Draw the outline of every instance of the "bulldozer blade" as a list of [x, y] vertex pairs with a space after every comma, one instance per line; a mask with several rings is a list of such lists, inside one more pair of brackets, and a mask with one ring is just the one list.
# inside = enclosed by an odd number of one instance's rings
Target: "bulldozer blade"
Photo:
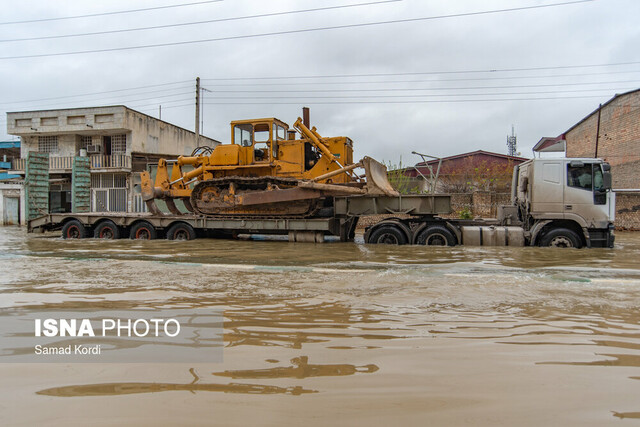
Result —
[[183, 204], [185, 207], [185, 209], [192, 213], [194, 213], [194, 209], [189, 199], [182, 199]]
[[160, 211], [156, 204], [154, 199], [148, 199], [150, 200], [145, 200], [145, 203], [149, 212], [151, 212], [153, 215], [162, 216], [165, 214], [161, 211]]
[[366, 188], [368, 194], [381, 194], [394, 197], [398, 196], [399, 194], [392, 186], [388, 180], [387, 169], [384, 165], [369, 157], [364, 157], [360, 162], [364, 167], [366, 175]]
[[183, 214], [177, 207], [173, 199], [166, 199], [165, 202], [167, 206], [167, 207], [172, 214], [178, 216], [183, 215]]

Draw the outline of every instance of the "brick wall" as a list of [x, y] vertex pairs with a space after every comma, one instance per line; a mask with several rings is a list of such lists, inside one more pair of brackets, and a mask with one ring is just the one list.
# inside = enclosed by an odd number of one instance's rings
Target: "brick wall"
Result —
[[616, 216], [615, 223], [616, 229], [633, 230], [640, 230], [640, 193], [616, 193]]
[[[640, 188], [640, 89], [639, 91], [620, 96], [614, 99], [602, 108], [601, 112], [597, 156], [612, 164], [613, 188]], [[567, 157], [596, 157], [596, 138], [598, 119], [597, 111], [566, 133], [565, 138], [567, 142]]]

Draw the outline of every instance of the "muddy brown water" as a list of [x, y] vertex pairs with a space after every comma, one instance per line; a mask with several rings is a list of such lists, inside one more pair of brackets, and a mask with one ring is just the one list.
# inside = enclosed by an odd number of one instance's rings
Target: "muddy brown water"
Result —
[[3, 311], [18, 308], [33, 313], [43, 310], [126, 308], [216, 307], [224, 310], [224, 362], [207, 364], [30, 364], [0, 363], [0, 423], [4, 425], [367, 425], [594, 425], [640, 424], [640, 233], [618, 233], [615, 249], [580, 250], [541, 248], [442, 248], [377, 246], [354, 243], [297, 244], [280, 241], [197, 240], [193, 242], [65, 240], [46, 235], [27, 235], [23, 228], [0, 227], [0, 306]]

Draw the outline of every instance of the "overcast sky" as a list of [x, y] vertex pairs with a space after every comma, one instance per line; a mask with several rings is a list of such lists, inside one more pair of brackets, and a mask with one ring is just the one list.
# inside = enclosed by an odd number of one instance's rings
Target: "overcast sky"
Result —
[[[6, 112], [121, 104], [156, 117], [162, 104], [162, 120], [194, 130], [195, 77], [201, 77], [204, 94], [203, 134], [228, 143], [230, 120], [275, 116], [292, 125], [305, 105], [311, 108], [311, 121], [323, 136], [347, 135], [355, 141], [356, 157], [367, 155], [383, 161], [416, 163], [413, 150], [441, 157], [479, 149], [506, 153], [506, 138], [514, 124], [521, 155], [531, 158], [531, 148], [543, 136], [557, 136], [615, 94], [640, 87], [640, 2], [636, 0], [599, 0], [584, 2], [521, 0], [404, 0], [400, 1], [346, 0], [311, 1], [297, 0], [226, 0], [217, 2], [192, 0], [114, 0], [97, 2], [29, 0], [3, 8], [0, 26], [0, 123], [3, 141], [15, 138], [6, 134]], [[131, 10], [180, 5], [184, 6], [138, 11]], [[274, 13], [279, 15], [227, 20]], [[159, 26], [147, 30], [117, 31]]]

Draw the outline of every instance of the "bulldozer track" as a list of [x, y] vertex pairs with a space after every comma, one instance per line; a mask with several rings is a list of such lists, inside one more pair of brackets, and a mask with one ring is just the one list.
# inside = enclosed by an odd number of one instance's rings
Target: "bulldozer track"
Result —
[[[190, 199], [196, 213], [210, 218], [259, 219], [295, 219], [312, 217], [321, 207], [318, 199], [302, 200], [283, 203], [272, 203], [249, 208], [240, 206], [236, 207], [222, 207], [216, 212], [206, 212], [199, 208], [198, 202], [202, 200], [203, 194], [210, 189], [221, 191], [228, 189], [231, 184], [235, 184], [236, 190], [241, 192], [266, 190], [270, 185], [280, 188], [292, 188], [297, 186], [299, 180], [294, 178], [264, 177], [250, 177], [233, 176], [212, 179], [200, 182], [194, 187]], [[296, 208], [302, 210], [306, 208], [305, 212], [292, 213], [291, 210]]]

